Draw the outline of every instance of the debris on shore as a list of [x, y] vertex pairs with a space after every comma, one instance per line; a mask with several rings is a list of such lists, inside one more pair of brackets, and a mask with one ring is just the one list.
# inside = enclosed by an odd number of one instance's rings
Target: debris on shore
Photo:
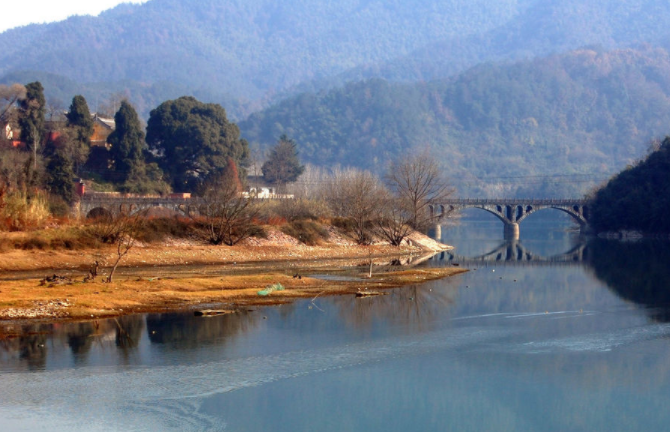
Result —
[[208, 317], [224, 315], [233, 314], [237, 312], [234, 310], [219, 310], [207, 309], [205, 310], [198, 310], [194, 312], [194, 316]]
[[373, 291], [359, 291], [354, 295], [358, 298], [366, 298], [385, 295], [389, 294], [385, 292]]

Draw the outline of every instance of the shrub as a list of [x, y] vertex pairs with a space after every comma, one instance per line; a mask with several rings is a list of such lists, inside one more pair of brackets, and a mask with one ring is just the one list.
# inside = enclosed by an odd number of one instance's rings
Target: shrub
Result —
[[53, 217], [67, 217], [70, 213], [70, 207], [66, 201], [62, 198], [54, 195], [50, 195], [48, 199], [48, 203], [49, 211]]
[[347, 233], [352, 233], [355, 227], [355, 223], [352, 219], [348, 218], [340, 217], [332, 218], [331, 223], [333, 226], [342, 230]]
[[2, 218], [4, 221], [7, 229], [15, 231], [39, 227], [48, 219], [50, 215], [48, 199], [44, 193], [39, 192], [32, 196], [19, 192], [15, 192], [7, 195], [4, 201], [4, 206], [2, 210]]
[[310, 220], [297, 220], [285, 225], [281, 228], [282, 232], [295, 238], [307, 245], [317, 245], [320, 241], [329, 239], [329, 234], [327, 230], [317, 222]]
[[196, 228], [190, 220], [184, 218], [174, 217], [162, 217], [147, 220], [138, 236], [138, 240], [145, 242], [157, 242], [164, 241], [167, 237], [180, 238], [190, 238], [196, 236]]
[[306, 219], [317, 220], [330, 214], [327, 206], [323, 201], [307, 199], [283, 199], [269, 202], [262, 211], [261, 215], [265, 220], [269, 220], [274, 217], [278, 217], [289, 221], [304, 220]]

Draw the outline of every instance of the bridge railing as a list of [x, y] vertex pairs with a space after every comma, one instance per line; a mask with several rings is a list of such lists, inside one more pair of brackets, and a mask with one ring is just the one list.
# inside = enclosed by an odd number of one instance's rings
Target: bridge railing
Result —
[[497, 199], [479, 199], [467, 198], [465, 199], [452, 199], [441, 201], [436, 204], [441, 205], [513, 205], [549, 205], [564, 206], [585, 205], [589, 201], [582, 199], [511, 199], [507, 198]]

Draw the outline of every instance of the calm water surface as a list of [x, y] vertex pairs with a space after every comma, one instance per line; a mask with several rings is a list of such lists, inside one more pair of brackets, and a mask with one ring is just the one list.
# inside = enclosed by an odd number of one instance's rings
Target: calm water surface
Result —
[[470, 267], [469, 273], [446, 280], [395, 290], [388, 296], [358, 300], [351, 296], [303, 301], [289, 305], [206, 319], [184, 314], [133, 316], [98, 323], [0, 326], [2, 334], [21, 332], [21, 337], [0, 338], [0, 430], [93, 430], [366, 431], [516, 431], [667, 430], [670, 423], [670, 295], [669, 244], [648, 242], [625, 244], [599, 241], [584, 245], [567, 229], [569, 222], [548, 212], [548, 216], [534, 215], [522, 224], [520, 242], [504, 244], [500, 221], [465, 218], [459, 227], [443, 230], [442, 240], [457, 247], [452, 253], [436, 256], [424, 265]]

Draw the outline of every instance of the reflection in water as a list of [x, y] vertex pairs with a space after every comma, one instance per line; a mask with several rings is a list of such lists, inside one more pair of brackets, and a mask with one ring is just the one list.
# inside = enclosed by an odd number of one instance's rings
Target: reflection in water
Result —
[[240, 313], [209, 318], [197, 317], [191, 313], [147, 314], [146, 322], [150, 341], [154, 344], [169, 344], [172, 349], [193, 349], [202, 344], [207, 344], [215, 342], [222, 343], [229, 337], [248, 332], [256, 326], [260, 318], [258, 314], [242, 311]]
[[670, 322], [670, 246], [667, 242], [661, 241], [624, 242], [600, 239], [594, 239], [589, 246], [593, 252], [588, 264], [597, 278], [602, 281], [615, 293], [623, 299], [645, 306], [650, 317], [655, 320], [662, 322]]
[[87, 355], [90, 349], [94, 339], [95, 329], [93, 323], [88, 322], [86, 323], [76, 323], [71, 325], [67, 333], [67, 342], [72, 352], [74, 358], [76, 362], [80, 362], [85, 361]]
[[472, 265], [484, 265], [488, 264], [505, 265], [540, 265], [577, 264], [585, 262], [588, 258], [589, 254], [588, 244], [583, 241], [579, 242], [566, 252], [548, 257], [535, 253], [520, 242], [515, 240], [502, 242], [496, 247], [486, 253], [476, 256], [463, 256], [451, 251], [446, 251], [432, 257], [434, 261], [445, 261], [459, 264]]
[[[319, 298], [227, 316], [200, 319], [189, 313], [133, 316], [91, 323], [28, 325], [0, 324], [0, 430], [33, 430], [47, 425], [55, 430], [267, 430], [280, 431], [312, 430], [421, 431], [458, 430], [562, 431], [567, 430], [666, 430], [670, 417], [670, 324], [649, 322], [648, 314], [658, 321], [670, 321], [664, 309], [670, 302], [670, 248], [664, 243], [625, 244], [599, 241], [585, 245], [559, 229], [548, 237], [531, 237], [532, 229], [523, 230], [523, 241], [498, 244], [497, 238], [485, 238], [478, 226], [473, 231], [483, 239], [473, 242], [464, 224], [465, 237], [455, 238], [458, 253], [439, 256], [427, 262], [431, 266], [475, 263], [469, 272], [449, 279], [392, 290], [385, 296], [363, 299], [346, 296]], [[497, 220], [491, 230], [499, 233]]]
[[131, 356], [142, 343], [145, 328], [150, 343], [160, 345], [169, 344], [172, 350], [191, 350], [203, 345], [215, 343], [222, 344], [232, 337], [253, 330], [260, 319], [260, 315], [243, 312], [238, 314], [213, 318], [199, 318], [190, 313], [171, 314], [133, 315], [107, 320], [76, 323], [28, 324], [21, 326], [6, 324], [0, 327], [0, 364], [13, 364], [13, 369], [42, 370], [46, 367], [49, 355], [62, 360], [67, 352], [75, 366], [83, 366], [100, 360], [90, 360], [90, 355], [96, 348], [100, 351], [109, 351], [115, 349], [118, 356], [109, 359], [124, 364], [131, 362]]
[[369, 329], [376, 325], [402, 324], [409, 331], [426, 331], [431, 329], [436, 317], [444, 314], [454, 304], [457, 291], [455, 287], [446, 281], [433, 282], [390, 290], [387, 295], [370, 298], [357, 298], [353, 296], [342, 296], [332, 299], [332, 303], [337, 307], [340, 317], [344, 323], [352, 328], [359, 330]]

